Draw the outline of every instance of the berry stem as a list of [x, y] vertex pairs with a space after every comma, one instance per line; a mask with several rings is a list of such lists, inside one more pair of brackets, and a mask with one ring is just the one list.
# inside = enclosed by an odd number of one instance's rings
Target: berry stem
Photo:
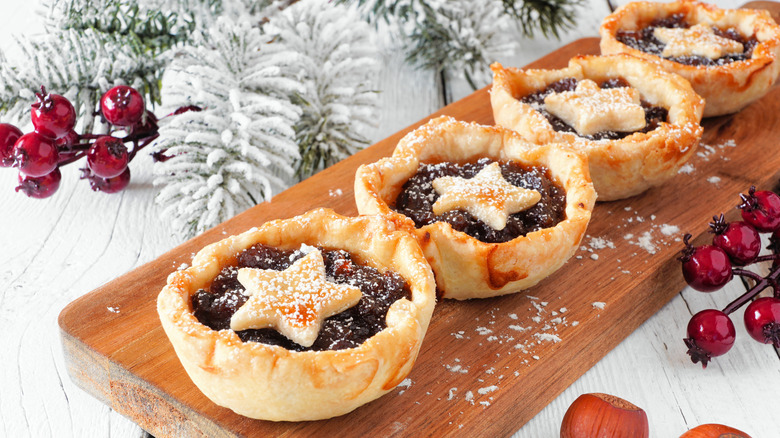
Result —
[[84, 143], [80, 143], [73, 145], [68, 148], [67, 147], [60, 150], [64, 151], [85, 151], [89, 149], [91, 145], [91, 143], [86, 142]]
[[193, 105], [188, 105], [190, 106], [186, 106], [180, 107], [173, 112], [170, 113], [164, 116], [159, 120], [161, 120], [168, 117], [181, 114], [192, 111], [193, 112], [199, 112], [203, 110], [201, 107]]
[[86, 156], [87, 152], [86, 150], [82, 150], [73, 156], [62, 161], [58, 163], [59, 166], [63, 166], [71, 163], [77, 161], [85, 156]]
[[152, 142], [159, 137], [159, 133], [154, 133], [154, 134], [146, 137], [142, 137], [142, 139], [138, 140], [133, 140], [134, 147], [130, 152], [128, 156], [128, 161], [131, 161], [137, 153], [139, 151], [148, 145]]
[[[762, 291], [768, 287], [772, 288], [776, 297], [778, 294], [777, 281], [780, 276], [780, 267], [776, 267], [767, 277], [762, 277], [749, 271], [740, 269], [734, 269], [735, 274], [752, 278], [758, 282], [755, 285], [745, 293], [729, 304], [723, 309], [723, 313], [730, 314], [750, 301]], [[750, 272], [751, 275], [744, 274]]]
[[745, 269], [737, 268], [733, 268], [732, 270], [733, 274], [752, 279], [757, 283], [758, 283], [765, 278], [762, 276], [751, 271]]
[[780, 254], [770, 254], [766, 255], [757, 257], [753, 263], [756, 263], [768, 261], [773, 261], [779, 258], [780, 258]]

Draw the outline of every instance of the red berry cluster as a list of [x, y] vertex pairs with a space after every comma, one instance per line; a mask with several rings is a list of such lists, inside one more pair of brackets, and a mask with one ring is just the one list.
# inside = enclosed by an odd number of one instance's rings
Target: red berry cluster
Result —
[[[143, 98], [138, 91], [128, 86], [119, 85], [111, 89], [101, 97], [99, 113], [110, 126], [106, 135], [78, 134], [74, 129], [77, 117], [75, 109], [68, 99], [60, 95], [47, 93], [43, 85], [32, 108], [31, 115], [34, 131], [26, 134], [13, 125], [0, 123], [0, 166], [19, 168], [19, 185], [15, 188], [32, 198], [45, 198], [54, 194], [59, 187], [61, 178], [60, 167], [86, 157], [86, 167], [82, 169], [82, 179], [88, 179], [92, 190], [113, 193], [123, 190], [128, 185], [130, 178], [128, 164], [138, 151], [158, 137], [157, 120], [153, 113], [146, 110]], [[116, 136], [120, 131], [125, 134], [121, 137]], [[127, 143], [132, 144], [132, 149], [128, 150]]]
[[[740, 195], [742, 202], [738, 207], [741, 211], [742, 221], [726, 223], [722, 214], [714, 217], [709, 227], [714, 235], [712, 245], [693, 247], [689, 241], [692, 235], [686, 234], [684, 238], [685, 245], [681, 257], [683, 276], [690, 287], [703, 292], [712, 292], [721, 288], [736, 275], [752, 279], [757, 283], [751, 289], [725, 307], [722, 311], [714, 309], [703, 310], [692, 317], [687, 328], [687, 336], [684, 340], [693, 363], [701, 362], [704, 368], [713, 357], [723, 355], [731, 349], [735, 340], [735, 327], [728, 315], [749, 302], [744, 314], [744, 324], [751, 337], [760, 342], [771, 344], [780, 349], [780, 289], [777, 282], [780, 277], [780, 196], [770, 191], [756, 191], [755, 187], [751, 187], [747, 195]], [[773, 271], [765, 277], [741, 267], [764, 261], [773, 261]], [[769, 249], [771, 254], [760, 257], [761, 244], [760, 233], [771, 233]], [[762, 291], [768, 287], [773, 290], [773, 296], [753, 299]]]

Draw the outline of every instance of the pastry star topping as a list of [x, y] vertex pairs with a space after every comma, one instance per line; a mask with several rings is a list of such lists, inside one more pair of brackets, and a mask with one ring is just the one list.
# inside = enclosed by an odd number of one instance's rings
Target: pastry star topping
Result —
[[640, 104], [640, 94], [636, 89], [629, 87], [602, 89], [594, 81], [587, 79], [579, 81], [575, 90], [552, 94], [546, 97], [544, 101], [547, 111], [559, 118], [574, 128], [579, 135], [591, 135], [604, 131], [631, 132], [644, 128], [646, 123], [644, 110]]
[[496, 230], [504, 230], [509, 215], [528, 209], [540, 201], [541, 196], [539, 192], [515, 186], [506, 181], [497, 162], [494, 162], [484, 168], [472, 178], [468, 179], [457, 177], [440, 177], [433, 180], [432, 185], [440, 197], [433, 205], [434, 214], [439, 215], [452, 210], [464, 210]]
[[712, 27], [704, 23], [700, 23], [689, 28], [655, 28], [654, 37], [666, 45], [662, 53], [662, 57], [700, 56], [715, 60], [729, 54], [735, 54], [742, 53], [744, 49], [743, 45], [736, 41], [716, 35]]
[[240, 307], [232, 317], [230, 325], [233, 331], [273, 327], [286, 337], [304, 347], [310, 347], [317, 338], [323, 320], [330, 316], [337, 314], [357, 304], [363, 294], [359, 288], [345, 284], [337, 284], [327, 280], [322, 253], [315, 249], [283, 271], [249, 268], [239, 269], [237, 278], [250, 296], [246, 303]]

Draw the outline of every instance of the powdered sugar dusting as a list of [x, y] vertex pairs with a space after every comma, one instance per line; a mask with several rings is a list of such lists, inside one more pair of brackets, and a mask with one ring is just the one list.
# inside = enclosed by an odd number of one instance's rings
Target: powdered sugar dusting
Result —
[[396, 387], [401, 389], [398, 394], [400, 395], [404, 393], [406, 389], [410, 388], [413, 382], [410, 378], [407, 378], [397, 385], [398, 386]]
[[454, 387], [449, 389], [447, 400], [451, 400], [454, 398], [458, 388], [456, 387]]
[[543, 341], [547, 341], [555, 343], [561, 342], [561, 338], [558, 336], [554, 334], [546, 333], [535, 333], [534, 336], [538, 339]]
[[680, 168], [677, 173], [684, 174], [691, 174], [695, 169], [693, 165], [689, 163], [687, 163], [680, 167]]
[[495, 391], [499, 389], [499, 387], [495, 385], [494, 385], [486, 387], [480, 388], [476, 391], [481, 395], [484, 395]]
[[[738, 144], [732, 139], [726, 139], [714, 145], [710, 145], [703, 143], [699, 143], [699, 149], [696, 154], [697, 157], [702, 159], [705, 161], [710, 161], [711, 159], [716, 157], [718, 153], [722, 151], [726, 148], [735, 148]], [[724, 160], [728, 161], [728, 157], [720, 157]]]
[[592, 249], [597, 250], [608, 248], [614, 249], [615, 247], [614, 243], [607, 239], [599, 237], [591, 237], [589, 245]]
[[650, 254], [655, 254], [658, 249], [650, 231], [646, 231], [641, 235], [637, 238], [636, 245], [648, 252]]
[[670, 236], [675, 235], [680, 233], [680, 231], [679, 227], [672, 225], [664, 224], [662, 225], [661, 226], [661, 233], [665, 235], [666, 236]]
[[454, 359], [455, 364], [446, 364], [444, 365], [447, 370], [453, 373], [457, 373], [464, 374], [468, 373], [468, 369], [464, 367], [459, 363], [461, 361], [457, 358]]

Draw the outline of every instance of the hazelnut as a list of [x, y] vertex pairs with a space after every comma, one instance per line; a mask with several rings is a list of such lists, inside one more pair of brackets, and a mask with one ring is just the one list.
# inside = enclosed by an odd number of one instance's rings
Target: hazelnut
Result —
[[649, 426], [646, 413], [640, 408], [627, 401], [612, 395], [597, 393], [583, 394], [574, 401], [566, 412], [561, 425], [560, 438], [649, 438]]
[[680, 438], [752, 438], [747, 434], [737, 429], [727, 426], [719, 424], [703, 424], [692, 429], [684, 433]]

